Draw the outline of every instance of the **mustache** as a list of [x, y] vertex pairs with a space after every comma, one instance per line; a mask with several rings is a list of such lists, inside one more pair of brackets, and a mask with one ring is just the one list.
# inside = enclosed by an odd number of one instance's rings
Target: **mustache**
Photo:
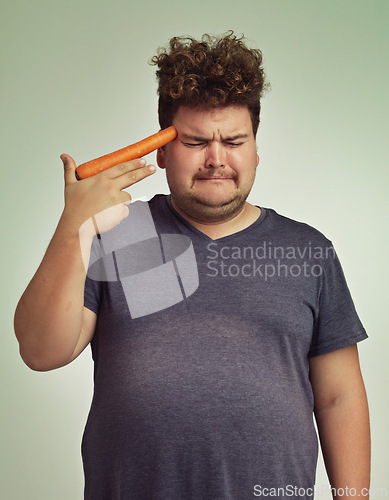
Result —
[[212, 173], [206, 174], [205, 173], [199, 174], [201, 173], [197, 174], [193, 177], [193, 180], [202, 179], [211, 179], [216, 178], [229, 179], [236, 180], [238, 176], [234, 173], [227, 174], [224, 172], [214, 172], [211, 174]]

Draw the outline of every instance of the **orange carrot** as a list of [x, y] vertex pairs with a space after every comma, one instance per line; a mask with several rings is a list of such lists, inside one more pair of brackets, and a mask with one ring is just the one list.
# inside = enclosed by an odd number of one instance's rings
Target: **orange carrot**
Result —
[[80, 165], [76, 168], [76, 175], [79, 180], [98, 174], [100, 172], [118, 164], [139, 158], [161, 147], [176, 138], [177, 132], [174, 126], [171, 126], [138, 142], [119, 150], [90, 161]]

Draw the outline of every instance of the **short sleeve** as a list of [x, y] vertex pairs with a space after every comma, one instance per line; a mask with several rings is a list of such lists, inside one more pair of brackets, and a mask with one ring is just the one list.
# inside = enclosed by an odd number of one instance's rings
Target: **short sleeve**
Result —
[[98, 314], [100, 301], [101, 282], [96, 281], [91, 279], [88, 276], [86, 279], [84, 293], [84, 306], [91, 310], [97, 314]]
[[[84, 292], [84, 306], [98, 314], [100, 302], [102, 282], [97, 280], [91, 279], [87, 274], [86, 278]], [[95, 236], [92, 243], [90, 260], [89, 267], [101, 257], [100, 246], [96, 236]]]
[[309, 356], [315, 356], [327, 353], [354, 344], [367, 338], [367, 334], [361, 322], [357, 313], [339, 260], [335, 250], [332, 255], [328, 254], [327, 258], [323, 260], [318, 312], [314, 325], [314, 331]]

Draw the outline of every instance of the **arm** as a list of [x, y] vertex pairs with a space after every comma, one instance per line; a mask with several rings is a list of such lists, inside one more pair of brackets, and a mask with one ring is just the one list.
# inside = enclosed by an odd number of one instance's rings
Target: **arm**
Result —
[[[310, 376], [314, 397], [314, 411], [325, 464], [330, 484], [332, 488], [334, 498], [351, 498], [359, 495], [368, 498], [367, 493], [370, 482], [370, 431], [367, 399], [359, 364], [357, 346], [354, 345], [326, 354], [310, 358]], [[351, 488], [355, 488], [357, 495], [347, 494]], [[337, 496], [335, 492], [344, 490], [345, 494]]]
[[19, 343], [21, 357], [30, 368], [41, 371], [54, 369], [67, 364], [77, 357], [88, 344], [93, 336], [97, 315], [84, 307], [84, 290], [86, 274], [86, 264], [89, 260], [91, 245], [95, 231], [91, 217], [109, 212], [112, 217], [103, 217], [105, 226], [99, 225], [100, 232], [106, 231], [118, 224], [128, 213], [129, 194], [122, 190], [151, 174], [152, 170], [143, 162], [136, 160], [119, 165], [88, 179], [77, 181], [75, 174], [76, 165], [70, 156], [63, 155], [65, 170], [65, 207], [51, 242], [37, 271], [22, 296], [17, 306], [14, 321], [15, 333]]

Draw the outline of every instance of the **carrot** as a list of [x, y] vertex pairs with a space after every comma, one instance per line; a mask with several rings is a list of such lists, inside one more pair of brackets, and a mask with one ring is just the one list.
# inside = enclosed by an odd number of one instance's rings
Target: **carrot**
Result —
[[76, 175], [79, 180], [98, 174], [100, 172], [118, 164], [135, 159], [139, 158], [161, 147], [176, 138], [177, 132], [174, 126], [171, 126], [138, 142], [117, 151], [105, 155], [80, 165], [76, 169]]

